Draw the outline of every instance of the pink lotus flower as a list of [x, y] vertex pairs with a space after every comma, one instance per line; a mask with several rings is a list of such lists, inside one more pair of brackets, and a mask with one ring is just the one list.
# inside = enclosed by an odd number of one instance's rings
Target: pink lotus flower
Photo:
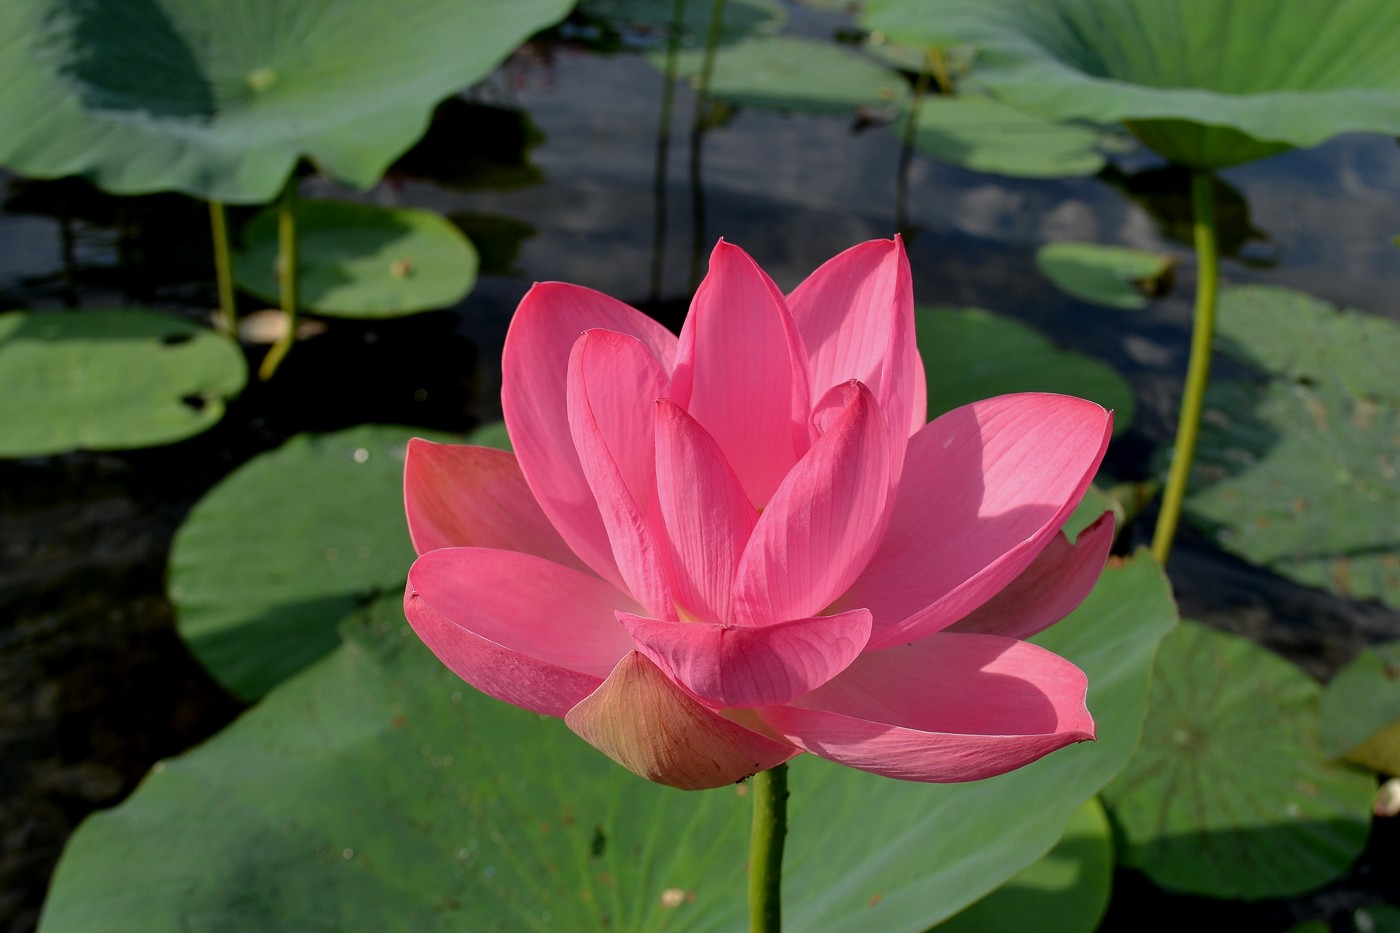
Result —
[[744, 251], [720, 241], [679, 338], [633, 308], [588, 288], [539, 283], [522, 300], [505, 341], [502, 402], [515, 452], [412, 441], [405, 478], [408, 522], [417, 552], [405, 596], [406, 616], [423, 641], [459, 676], [488, 695], [555, 717], [634, 773], [690, 790], [729, 784], [807, 751], [856, 768], [911, 781], [949, 782], [980, 779], [1020, 767], [1062, 746], [1095, 737], [1081, 670], [1024, 639], [1072, 611], [1090, 590], [1107, 558], [1113, 522], [1105, 515], [1071, 545], [1060, 531], [1099, 465], [1111, 431], [1111, 414], [1089, 401], [1040, 393], [1006, 396], [964, 406], [925, 425], [925, 375], [915, 344], [911, 279], [899, 239], [859, 244], [826, 263], [786, 298]]

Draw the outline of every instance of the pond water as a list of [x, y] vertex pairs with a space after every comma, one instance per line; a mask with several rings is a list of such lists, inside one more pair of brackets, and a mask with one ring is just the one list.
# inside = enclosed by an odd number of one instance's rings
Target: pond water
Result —
[[[521, 111], [540, 136], [527, 159], [538, 169], [539, 181], [510, 189], [464, 188], [404, 174], [362, 195], [307, 177], [305, 195], [347, 195], [386, 205], [425, 205], [455, 218], [481, 239], [490, 259], [481, 283], [457, 308], [381, 323], [334, 321], [290, 355], [277, 378], [250, 386], [216, 428], [188, 441], [148, 451], [81, 453], [0, 463], [0, 931], [30, 930], [36, 920], [49, 872], [69, 832], [92, 809], [118, 802], [156, 760], [179, 752], [219, 729], [240, 710], [185, 652], [172, 627], [172, 610], [164, 594], [164, 569], [174, 531], [195, 500], [247, 458], [305, 430], [328, 430], [364, 422], [404, 423], [461, 432], [499, 415], [499, 353], [510, 311], [535, 279], [583, 283], [677, 320], [685, 305], [694, 236], [688, 133], [692, 95], [680, 88], [665, 188], [667, 220], [659, 291], [651, 287], [656, 248], [655, 155], [662, 82], [659, 73], [638, 56], [588, 53], [563, 41], [526, 49], [469, 97], [502, 109], [517, 130]], [[1128, 152], [1100, 177], [1042, 182], [980, 175], [914, 154], [903, 208], [895, 201], [900, 139], [888, 127], [853, 128], [851, 119], [739, 110], [704, 136], [702, 162], [705, 252], [718, 236], [740, 245], [789, 289], [824, 259], [865, 238], [890, 236], [903, 217], [917, 297], [924, 304], [978, 305], [1016, 317], [1128, 375], [1140, 406], [1134, 428], [1114, 443], [1107, 465], [1120, 478], [1147, 476], [1149, 453], [1168, 439], [1184, 370], [1191, 283], [1190, 249], [1168, 239], [1163, 223], [1124, 191], [1167, 185], [1160, 202], [1185, 199], [1181, 187], [1146, 173], [1156, 165], [1147, 155]], [[117, 200], [77, 182], [0, 181], [0, 295], [6, 308], [148, 304], [202, 317], [214, 305], [203, 205], [175, 196]], [[1223, 174], [1248, 210], [1239, 259], [1226, 260], [1226, 281], [1282, 284], [1400, 320], [1400, 256], [1389, 239], [1400, 230], [1400, 157], [1393, 139], [1344, 137], [1311, 151], [1293, 152]], [[1170, 567], [1184, 613], [1252, 636], [1326, 676], [1365, 643], [1400, 635], [1400, 613], [1278, 581], [1186, 533]], [[1181, 258], [1175, 291], [1142, 312], [1111, 312], [1060, 295], [1034, 268], [1034, 248], [1053, 240], [1101, 241], [1171, 252]], [[448, 166], [501, 110], [442, 114], [460, 133], [414, 154], [426, 163]], [[789, 29], [826, 36], [839, 21], [822, 13], [798, 13]], [[1387, 883], [1374, 872], [1375, 848], [1350, 881], [1375, 894]]]

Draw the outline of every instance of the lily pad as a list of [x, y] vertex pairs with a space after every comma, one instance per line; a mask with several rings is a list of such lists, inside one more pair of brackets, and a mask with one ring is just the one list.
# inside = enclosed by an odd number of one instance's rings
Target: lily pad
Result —
[[1374, 598], [1400, 607], [1400, 488], [1395, 479], [1400, 470], [1400, 406], [1355, 396], [1334, 385], [1275, 380], [1263, 385], [1225, 381], [1215, 382], [1207, 390], [1206, 408], [1183, 516], [1193, 525], [1213, 535], [1223, 548], [1291, 579], [1354, 598]]
[[1365, 846], [1375, 782], [1367, 772], [1326, 761], [1318, 741], [1319, 685], [1299, 669], [1246, 639], [1185, 621], [1163, 642], [1154, 673], [1150, 705], [1142, 742], [1129, 765], [1103, 792], [1121, 837], [1120, 862], [1140, 869], [1165, 888], [1216, 897], [1252, 899], [1289, 896], [1317, 887], [1342, 874]]
[[[1048, 178], [1094, 175], [1106, 162], [1100, 149], [1106, 131], [1098, 127], [1055, 120], [1007, 105], [984, 94], [962, 93], [952, 96], [929, 96], [920, 102], [912, 145], [919, 151], [940, 160], [972, 170], [1017, 177]], [[901, 136], [906, 132], [907, 122], [902, 120], [891, 125]]]
[[[406, 630], [398, 594], [387, 595], [346, 628], [343, 648], [285, 684], [214, 740], [159, 767], [123, 805], [84, 822], [62, 857], [41, 922], [44, 933], [89, 929], [158, 933], [210, 922], [231, 929], [444, 930], [727, 931], [743, 925], [749, 803], [746, 786], [688, 794], [644, 782], [614, 765], [555, 721], [485, 698], [457, 680]], [[975, 784], [930, 786], [891, 781], [804, 756], [793, 762], [785, 880], [787, 921], [793, 930], [917, 932], [967, 906], [1051, 849], [1076, 811], [1130, 756], [1144, 714], [1151, 655], [1176, 618], [1164, 576], [1148, 557], [1110, 568], [1083, 608], [1047, 632], [1047, 644], [1086, 670], [1100, 741], [1062, 750], [1018, 772]]]
[[[782, 110], [824, 113], [853, 113], [859, 108], [879, 108], [899, 105], [909, 97], [909, 86], [898, 73], [857, 54], [831, 44], [792, 36], [752, 38], [721, 48], [717, 54], [710, 89], [712, 97], [736, 105]], [[679, 56], [678, 73], [692, 77], [699, 74], [702, 52], [692, 50]]]
[[1093, 933], [1108, 908], [1114, 863], [1110, 823], [1100, 802], [1095, 798], [1082, 805], [1053, 849], [987, 897], [936, 927], [939, 933], [1021, 933], [1027, 929], [1027, 918], [1035, 918], [1036, 928], [1061, 933]]
[[[334, 201], [301, 201], [296, 207], [299, 285], [299, 300], [304, 308], [324, 315], [350, 317], [393, 317], [449, 306], [463, 298], [475, 284], [479, 258], [474, 247], [451, 222], [431, 211]], [[244, 231], [246, 248], [234, 258], [234, 275], [238, 286], [270, 302], [278, 301], [278, 220], [275, 208], [257, 214]]]
[[1351, 309], [1343, 310], [1307, 294], [1290, 288], [1267, 286], [1241, 286], [1221, 290], [1218, 336], [1226, 352], [1269, 373], [1307, 382], [1334, 382], [1352, 394], [1400, 402], [1400, 326], [1394, 321]]
[[242, 699], [252, 700], [337, 646], [336, 624], [352, 610], [383, 592], [400, 593], [414, 555], [402, 512], [403, 457], [408, 437], [426, 433], [402, 427], [364, 426], [328, 435], [300, 435], [241, 466], [198, 502], [174, 538], [169, 568], [169, 594], [176, 608], [178, 630], [196, 656], [220, 682]]
[[152, 311], [127, 309], [53, 313], [9, 312], [0, 315], [0, 450], [0, 457], [36, 456], [76, 449], [127, 449], [169, 443], [199, 433], [221, 420], [226, 400], [240, 393], [246, 381], [246, 361], [237, 344], [188, 320]]
[[1331, 757], [1342, 758], [1386, 774], [1400, 775], [1400, 640], [1364, 650], [1335, 676], [1323, 692], [1321, 703], [1321, 732], [1324, 751]]
[[1141, 309], [1147, 306], [1149, 298], [1157, 297], [1170, 290], [1175, 259], [1171, 256], [1132, 248], [1075, 242], [1063, 242], [1044, 245], [1036, 253], [1036, 264], [1039, 270], [1064, 292], [1095, 304], [1122, 309]]
[[174, 189], [203, 198], [242, 203], [270, 202], [302, 155], [342, 182], [361, 187], [374, 185], [387, 165], [425, 132], [434, 104], [484, 78], [528, 36], [564, 17], [572, 0], [413, 0], [349, 5], [335, 0], [233, 0], [212, 4], [199, 0], [163, 0], [110, 4], [86, 0], [37, 0], [0, 4], [0, 164], [39, 178], [81, 173], [109, 192], [125, 195]]
[[917, 341], [927, 373], [930, 418], [969, 402], [1006, 393], [1033, 391], [1062, 393], [1087, 398], [1115, 411], [1114, 434], [1120, 433], [1131, 423], [1135, 406], [1131, 388], [1113, 368], [1092, 358], [1058, 348], [1030, 327], [981, 309], [936, 307], [917, 310]]
[[1308, 147], [1346, 132], [1400, 133], [1400, 60], [1392, 37], [1400, 33], [1400, 7], [1389, 0], [1364, 0], [1328, 8], [1324, 24], [1310, 0], [1234, 0], [1228, 3], [1197, 3], [1190, 0], [1050, 0], [1029, 4], [1015, 0], [868, 0], [861, 24], [907, 44], [944, 46], [958, 42], [974, 42], [980, 51], [974, 70], [977, 81], [1011, 104], [1057, 118], [1109, 123], [1123, 121], [1155, 151], [1173, 161], [1197, 168], [1218, 168], [1263, 157], [1294, 146]]

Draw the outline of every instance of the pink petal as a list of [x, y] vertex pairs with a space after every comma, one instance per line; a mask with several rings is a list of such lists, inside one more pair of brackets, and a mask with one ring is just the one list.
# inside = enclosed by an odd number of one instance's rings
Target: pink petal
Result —
[[546, 515], [575, 553], [600, 575], [621, 585], [608, 538], [572, 443], [566, 400], [566, 377], [573, 344], [585, 329], [602, 328], [634, 336], [649, 348], [664, 373], [674, 366], [677, 339], [659, 324], [625, 304], [593, 290], [560, 283], [536, 284], [520, 303], [506, 337], [502, 363], [502, 407], [521, 470]]
[[808, 409], [810, 404], [805, 351], [779, 289], [745, 252], [720, 240], [712, 255], [709, 272], [700, 286], [682, 330], [670, 398], [696, 418], [715, 438], [743, 485], [753, 505], [762, 508], [808, 445]]
[[883, 418], [867, 388], [853, 381], [828, 393], [844, 404], [833, 410], [824, 399], [818, 409], [837, 412], [826, 431], [791, 471], [757, 522], [735, 575], [734, 620], [741, 624], [762, 624], [817, 615], [859, 575], [874, 552], [888, 516], [888, 443]]
[[1072, 545], [1062, 533], [1055, 536], [1050, 543], [1019, 576], [975, 611], [944, 629], [950, 632], [977, 632], [1017, 638], [1027, 638], [1063, 618], [1079, 606], [1093, 588], [1103, 570], [1114, 537], [1115, 525], [1112, 513], [1107, 512], [1081, 533]]
[[714, 439], [680, 407], [668, 401], [657, 402], [656, 451], [658, 501], [672, 549], [672, 579], [681, 603], [698, 619], [727, 622], [731, 617], [731, 594], [735, 570], [758, 515]]
[[636, 611], [642, 608], [599, 578], [523, 553], [475, 548], [452, 548], [430, 551], [417, 559], [410, 570], [404, 611], [418, 635], [448, 667], [479, 690], [510, 703], [559, 717], [595, 687], [632, 647], [631, 637], [616, 621], [614, 610]]
[[946, 413], [911, 438], [900, 485], [883, 541], [860, 577], [835, 604], [836, 609], [868, 607], [875, 617], [872, 651], [912, 641], [964, 617], [1017, 577], [1053, 538], [1077, 504], [1094, 475], [1111, 434], [1111, 414], [1090, 401], [1048, 394], [1019, 394], [977, 402]]
[[570, 710], [564, 719], [572, 730], [627, 769], [651, 781], [687, 790], [709, 789], [734, 783], [792, 758], [800, 750], [749, 729], [710, 710], [686, 694], [639, 652], [628, 653], [599, 687]]
[[793, 704], [762, 709], [759, 714], [776, 732], [809, 751], [848, 766], [895, 778], [938, 783], [977, 780], [1012, 770], [1066, 745], [1094, 738], [1094, 724], [1084, 704], [1088, 681], [1075, 665], [1031, 643], [989, 635], [938, 632], [916, 644], [863, 655], [842, 675]]
[[589, 330], [578, 338], [569, 362], [567, 393], [573, 443], [611, 544], [616, 565], [629, 591], [651, 612], [663, 618], [675, 618], [674, 601], [667, 577], [667, 559], [664, 537], [659, 534], [661, 521], [655, 496], [655, 451], [654, 426], [656, 401], [665, 390], [664, 377], [644, 346], [634, 338], [604, 330]]
[[923, 425], [926, 415], [926, 394], [922, 361], [915, 341], [912, 279], [901, 239], [877, 240], [857, 245], [826, 262], [791, 293], [788, 302], [807, 351], [814, 401], [830, 388], [853, 378], [868, 386], [891, 425], [891, 463], [902, 466], [907, 437]]
[[405, 464], [405, 504], [411, 538], [418, 553], [446, 547], [485, 547], [529, 553], [579, 570], [585, 569], [541, 511], [523, 477], [513, 453], [486, 447], [440, 444], [415, 437], [409, 441]]
[[759, 626], [737, 626], [707, 623], [665, 622], [619, 612], [618, 619], [632, 635], [640, 651], [666, 673], [704, 701], [719, 707], [741, 708], [790, 702], [838, 675], [860, 654], [868, 640], [871, 622], [869, 613], [861, 609], [839, 615], [810, 618]]

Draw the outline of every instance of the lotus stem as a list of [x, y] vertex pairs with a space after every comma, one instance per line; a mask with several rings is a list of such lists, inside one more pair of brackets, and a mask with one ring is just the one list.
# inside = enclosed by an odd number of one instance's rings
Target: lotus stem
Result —
[[896, 173], [895, 212], [895, 228], [905, 234], [910, 232], [908, 220], [908, 176], [921, 112], [936, 65], [934, 57], [935, 49], [931, 47], [926, 50], [925, 65], [917, 76], [902, 138]]
[[1183, 504], [1199, 431], [1210, 367], [1219, 283], [1219, 264], [1213, 202], [1214, 177], [1210, 171], [1197, 169], [1191, 175], [1191, 194], [1194, 240], [1197, 259], [1197, 282], [1190, 357], [1169, 473], [1152, 543], [1153, 556], [1163, 565], [1167, 563]]
[[232, 279], [226, 213], [223, 201], [209, 200], [209, 207], [216, 279], [219, 304], [219, 318], [222, 329], [231, 337], [237, 338], [237, 317]]
[[699, 78], [690, 145], [690, 178], [692, 197], [693, 238], [689, 274], [689, 291], [694, 292], [698, 286], [705, 242], [705, 203], [701, 172], [701, 160], [703, 136], [710, 118], [710, 90], [716, 53], [723, 26], [725, 0], [713, 0], [711, 16]]
[[788, 793], [786, 764], [780, 764], [770, 770], [758, 773], [752, 780], [754, 804], [749, 864], [749, 905], [751, 933], [781, 933], [781, 873], [786, 831], [786, 818]]
[[650, 285], [650, 299], [653, 304], [659, 302], [662, 290], [667, 219], [667, 182], [674, 90], [678, 75], [678, 59], [686, 0], [674, 0], [665, 61], [663, 87], [654, 169], [653, 189], [655, 209], [654, 213], [653, 252]]
[[264, 359], [259, 370], [259, 379], [266, 381], [270, 379], [296, 339], [298, 321], [297, 306], [297, 281], [298, 247], [295, 214], [297, 195], [296, 179], [293, 175], [288, 181], [279, 201], [278, 212], [278, 231], [279, 241], [278, 274], [280, 304], [285, 317], [286, 330], [273, 345]]

